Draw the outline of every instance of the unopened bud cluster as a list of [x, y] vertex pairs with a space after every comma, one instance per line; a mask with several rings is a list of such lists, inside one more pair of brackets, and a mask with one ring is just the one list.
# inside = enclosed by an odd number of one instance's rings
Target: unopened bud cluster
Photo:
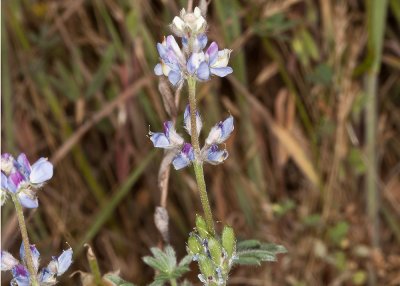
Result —
[[215, 286], [221, 286], [226, 284], [229, 272], [236, 258], [236, 240], [234, 232], [232, 228], [228, 226], [225, 226], [222, 233], [221, 239], [214, 237], [207, 228], [206, 222], [199, 214], [196, 219], [196, 227], [189, 237], [187, 247], [188, 253], [192, 255], [194, 260], [198, 262], [201, 274], [198, 275], [199, 279], [204, 285]]

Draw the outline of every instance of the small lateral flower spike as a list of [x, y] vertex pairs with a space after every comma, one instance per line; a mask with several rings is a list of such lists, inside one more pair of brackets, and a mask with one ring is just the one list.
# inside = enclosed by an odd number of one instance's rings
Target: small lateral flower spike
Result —
[[165, 38], [162, 43], [157, 43], [157, 48], [161, 62], [155, 66], [154, 71], [157, 76], [166, 76], [173, 86], [180, 86], [184, 81], [190, 77], [194, 77], [198, 81], [208, 81], [212, 75], [224, 77], [233, 72], [232, 68], [228, 66], [231, 50], [227, 49], [219, 50], [216, 42], [212, 42], [208, 48], [204, 51], [208, 41], [206, 34], [207, 22], [197, 6], [193, 12], [188, 12], [184, 9], [181, 10], [180, 16], [176, 16], [170, 26], [172, 31], [176, 36], [181, 38], [182, 44], [182, 49], [178, 44], [174, 37], [170, 35]]
[[[177, 171], [190, 165], [190, 163], [196, 160], [194, 151], [192, 145], [189, 143], [185, 143], [184, 139], [176, 131], [171, 120], [164, 123], [164, 132], [149, 132], [149, 137], [155, 147], [164, 149], [168, 152], [173, 152], [175, 156], [173, 157], [172, 164]], [[208, 163], [213, 165], [217, 165], [224, 162], [229, 156], [228, 151], [224, 149], [220, 151], [218, 145], [225, 142], [234, 130], [233, 116], [229, 116], [228, 118], [215, 125], [211, 130], [207, 138], [204, 146], [201, 150], [197, 160]], [[191, 134], [190, 108], [188, 104], [184, 113], [184, 128], [190, 136]], [[199, 112], [196, 112], [196, 119], [197, 137], [200, 133], [202, 128], [202, 121]]]
[[41, 158], [31, 165], [28, 160], [25, 154], [21, 153], [16, 160], [8, 153], [1, 154], [1, 202], [4, 203], [8, 194], [17, 196], [22, 206], [29, 208], [38, 208], [38, 199], [35, 191], [44, 185], [44, 183], [51, 179], [53, 175], [53, 165], [45, 158]]
[[[30, 250], [32, 254], [33, 262], [40, 286], [49, 286], [57, 284], [57, 278], [66, 272], [72, 263], [72, 258], [73, 252], [71, 248], [63, 251], [62, 254], [57, 257], [53, 257], [50, 263], [39, 271], [40, 254], [35, 245], [30, 245]], [[26, 265], [24, 248], [21, 244], [20, 252], [21, 262], [7, 251], [1, 251], [1, 271], [11, 271], [13, 278], [10, 285], [25, 286], [30, 286], [30, 275]]]

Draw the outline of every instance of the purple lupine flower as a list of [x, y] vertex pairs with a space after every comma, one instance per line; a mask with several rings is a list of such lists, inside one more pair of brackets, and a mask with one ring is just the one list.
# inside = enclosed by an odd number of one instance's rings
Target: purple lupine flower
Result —
[[210, 76], [210, 71], [204, 52], [199, 52], [197, 53], [192, 53], [187, 62], [186, 69], [187, 67], [187, 72], [192, 76], [196, 76], [196, 78], [200, 81], [205, 81], [209, 80]]
[[172, 85], [177, 86], [183, 79], [183, 70], [186, 63], [186, 59], [175, 39], [171, 34], [161, 43], [157, 43], [157, 49], [159, 53], [160, 57], [161, 63], [157, 64], [154, 69], [155, 74], [159, 76], [164, 75], [168, 78]]
[[61, 255], [57, 257], [53, 257], [52, 261], [48, 264], [47, 269], [49, 271], [57, 275], [57, 276], [61, 276], [68, 269], [72, 262], [72, 257], [73, 253], [72, 248], [63, 251]]
[[220, 144], [227, 140], [227, 139], [233, 131], [234, 129], [234, 121], [232, 116], [229, 116], [229, 117], [222, 122], [223, 121], [221, 121], [214, 126], [211, 130], [206, 140], [206, 144], [209, 146], [216, 144]]
[[[54, 257], [47, 267], [42, 268], [38, 275], [38, 281], [41, 286], [48, 286], [55, 285], [57, 282], [56, 277], [62, 275], [69, 268], [72, 263], [72, 255], [73, 253], [71, 247], [63, 252], [60, 256]], [[30, 286], [30, 274], [26, 266], [25, 256], [25, 252], [22, 244], [20, 250], [21, 260], [22, 264], [9, 253], [5, 251], [1, 252], [1, 271], [7, 271], [11, 270], [13, 276], [13, 280], [11, 281], [11, 285], [26, 286]], [[30, 248], [34, 265], [36, 272], [38, 272], [40, 256], [39, 252], [34, 245], [31, 245]]]
[[200, 34], [192, 40], [191, 47], [189, 47], [189, 40], [187, 37], [183, 37], [182, 40], [182, 44], [184, 51], [189, 52], [189, 48], [191, 48], [192, 52], [199, 52], [203, 50], [207, 44], [208, 39], [206, 35], [207, 34]]
[[32, 190], [28, 180], [25, 176], [15, 169], [8, 178], [7, 188], [10, 193], [16, 194], [22, 206], [29, 208], [38, 208], [38, 201], [36, 193]]
[[212, 42], [209, 47], [206, 51], [205, 55], [210, 69], [210, 73], [220, 77], [224, 77], [229, 74], [233, 72], [232, 68], [228, 66], [231, 50], [227, 49], [222, 50], [218, 51], [218, 46], [216, 42]]
[[18, 157], [16, 162], [14, 164], [19, 173], [21, 173], [29, 183], [34, 185], [37, 187], [39, 187], [44, 183], [52, 178], [53, 174], [53, 165], [49, 162], [47, 158], [40, 157], [33, 165], [30, 164], [25, 154], [21, 153]]
[[38, 202], [36, 194], [34, 190], [40, 187], [53, 176], [53, 165], [45, 158], [41, 158], [32, 165], [29, 162], [25, 154], [20, 154], [16, 161], [10, 154], [4, 153], [1, 158], [2, 162], [1, 184], [2, 200], [3, 204], [4, 192], [8, 192], [17, 195], [22, 205], [27, 208], [34, 208], [38, 207]]
[[206, 151], [206, 156], [205, 161], [213, 165], [217, 165], [223, 162], [227, 158], [229, 154], [228, 154], [227, 150], [219, 150], [218, 146], [216, 145], [211, 145]]
[[[184, 127], [188, 133], [190, 136], [191, 134], [191, 124], [190, 111], [190, 107], [191, 106], [187, 105], [184, 114]], [[196, 111], [196, 123], [197, 135], [199, 135], [202, 128], [202, 121], [200, 115], [198, 111]]]
[[178, 170], [183, 168], [189, 165], [194, 159], [194, 151], [192, 145], [188, 143], [185, 143], [182, 148], [181, 152], [173, 159], [172, 163], [175, 169]]
[[173, 125], [172, 121], [168, 121], [164, 122], [164, 131], [163, 133], [159, 132], [157, 133], [149, 132], [150, 139], [153, 143], [154, 147], [158, 148], [171, 149], [179, 148], [184, 142], [184, 140], [176, 131]]

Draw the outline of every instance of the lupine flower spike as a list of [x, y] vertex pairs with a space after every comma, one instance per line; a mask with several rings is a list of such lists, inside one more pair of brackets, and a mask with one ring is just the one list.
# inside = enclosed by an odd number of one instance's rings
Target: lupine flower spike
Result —
[[5, 201], [5, 197], [9, 194], [13, 194], [17, 196], [23, 207], [30, 208], [38, 208], [38, 202], [36, 194], [36, 190], [43, 186], [43, 184], [53, 177], [53, 165], [45, 158], [41, 158], [32, 165], [29, 162], [25, 154], [20, 154], [16, 160], [8, 153], [1, 154], [1, 181], [2, 205]]
[[157, 43], [157, 48], [160, 58], [160, 63], [155, 66], [154, 71], [157, 76], [166, 76], [173, 86], [178, 86], [189, 77], [194, 77], [199, 81], [208, 81], [211, 75], [215, 75], [220, 77], [224, 77], [234, 71], [228, 65], [231, 49], [218, 50], [217, 42], [212, 42], [205, 52], [202, 50], [206, 47], [208, 39], [205, 33], [208, 24], [197, 6], [192, 13], [186, 12], [186, 10], [182, 9], [180, 16], [175, 17], [171, 25], [171, 29], [175, 35], [182, 38], [182, 47], [181, 49], [172, 35], [167, 36], [162, 43]]
[[[51, 262], [45, 267], [43, 267], [39, 272], [39, 267], [40, 253], [34, 245], [31, 245], [30, 248], [35, 269], [37, 273], [38, 281], [41, 286], [49, 286], [57, 284], [57, 277], [61, 276], [69, 268], [72, 263], [72, 255], [73, 253], [71, 248], [64, 250], [62, 254], [57, 257], [53, 257]], [[21, 261], [18, 260], [6, 251], [1, 251], [1, 271], [11, 271], [13, 278], [10, 285], [26, 286], [30, 286], [30, 275], [27, 268], [25, 259], [26, 259], [23, 245], [21, 245], [20, 252]]]

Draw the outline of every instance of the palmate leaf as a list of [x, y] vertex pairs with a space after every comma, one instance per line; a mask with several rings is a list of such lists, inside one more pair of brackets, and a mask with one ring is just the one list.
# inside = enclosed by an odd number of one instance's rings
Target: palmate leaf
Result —
[[237, 244], [237, 259], [235, 260], [235, 264], [244, 265], [259, 265], [262, 263], [260, 262], [276, 261], [277, 259], [276, 255], [280, 253], [286, 253], [287, 251], [285, 247], [281, 245], [278, 245], [270, 243], [263, 243], [257, 240], [245, 240], [247, 241], [242, 241]]
[[152, 256], [147, 256], [143, 257], [143, 261], [158, 272], [154, 279], [155, 279], [151, 286], [155, 286], [162, 285], [171, 279], [179, 279], [182, 275], [190, 270], [189, 265], [193, 258], [189, 255], [185, 256], [177, 265], [177, 260], [176, 255], [174, 249], [170, 246], [166, 246], [163, 252], [160, 248], [151, 248]]

